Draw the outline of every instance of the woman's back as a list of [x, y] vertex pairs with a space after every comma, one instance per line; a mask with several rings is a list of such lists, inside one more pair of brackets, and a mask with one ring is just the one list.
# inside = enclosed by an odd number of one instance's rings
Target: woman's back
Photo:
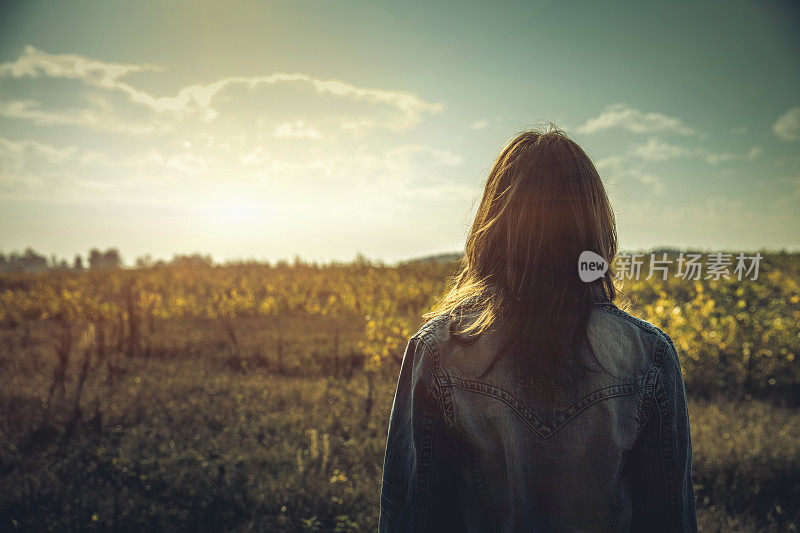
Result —
[[502, 330], [482, 334], [467, 345], [451, 336], [448, 316], [432, 319], [411, 338], [404, 358], [390, 423], [381, 498], [381, 531], [406, 530], [443, 531], [559, 531], [696, 530], [691, 475], [691, 451], [684, 389], [678, 360], [670, 339], [657, 328], [618, 309], [614, 304], [596, 297], [587, 329], [591, 348], [582, 350], [589, 372], [548, 393], [536, 378], [530, 355], [512, 349], [485, 373], [491, 355], [501, 343]]

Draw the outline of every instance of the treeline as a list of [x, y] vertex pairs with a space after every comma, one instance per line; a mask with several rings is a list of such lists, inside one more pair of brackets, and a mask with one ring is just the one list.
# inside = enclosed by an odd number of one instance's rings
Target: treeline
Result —
[[7, 255], [0, 252], [0, 272], [24, 271], [29, 272], [37, 272], [49, 270], [74, 270], [78, 271], [88, 269], [98, 270], [122, 267], [122, 261], [118, 248], [110, 248], [104, 251], [94, 248], [90, 250], [85, 260], [81, 254], [76, 254], [71, 261], [63, 258], [59, 259], [54, 253], [49, 257], [37, 252], [29, 246], [23, 253], [13, 252]]
[[[93, 247], [85, 257], [77, 253], [71, 261], [64, 258], [59, 258], [54, 254], [48, 257], [37, 252], [29, 246], [24, 252], [12, 252], [7, 255], [0, 251], [0, 273], [17, 271], [32, 272], [39, 272], [51, 270], [66, 270], [73, 271], [94, 270], [104, 270], [124, 267], [120, 251], [116, 248], [109, 248], [103, 251]], [[209, 255], [195, 253], [193, 254], [175, 254], [171, 260], [167, 261], [161, 259], [155, 260], [149, 255], [141, 256], [136, 259], [133, 264], [133, 268], [145, 268], [169, 265], [196, 266], [213, 264], [213, 258]]]

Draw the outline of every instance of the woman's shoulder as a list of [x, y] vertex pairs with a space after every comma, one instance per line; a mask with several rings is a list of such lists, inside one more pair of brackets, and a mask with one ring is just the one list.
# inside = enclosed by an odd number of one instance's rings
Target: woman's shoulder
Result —
[[438, 348], [442, 342], [446, 342], [444, 335], [445, 331], [449, 333], [449, 325], [451, 321], [451, 315], [446, 313], [442, 313], [428, 319], [411, 338], [418, 340], [426, 344], [431, 348]]
[[663, 330], [654, 324], [640, 317], [636, 316], [610, 302], [603, 305], [596, 305], [593, 310], [593, 315], [604, 316], [613, 321], [620, 323], [626, 324], [645, 335], [654, 337], [665, 342], [671, 342], [669, 335]]
[[453, 338], [457, 340], [464, 338], [463, 330], [479, 318], [484, 310], [481, 306], [481, 302], [485, 303], [485, 292], [471, 296], [465, 299], [454, 308], [446, 312], [442, 312], [429, 318], [419, 329], [415, 336], [429, 342], [435, 343], [440, 347]]
[[591, 337], [596, 344], [607, 347], [612, 345], [617, 348], [622, 348], [631, 358], [633, 353], [637, 353], [646, 367], [652, 370], [656, 370], [666, 364], [679, 363], [674, 344], [670, 336], [665, 331], [655, 324], [633, 314], [614, 305], [604, 305], [593, 310], [588, 329]]

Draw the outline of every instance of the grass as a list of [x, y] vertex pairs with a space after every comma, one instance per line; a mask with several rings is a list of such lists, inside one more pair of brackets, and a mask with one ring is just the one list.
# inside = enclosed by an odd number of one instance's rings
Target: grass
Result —
[[[63, 390], [50, 391], [55, 362], [53, 326], [45, 323], [32, 327], [24, 344], [19, 342], [17, 330], [0, 331], [0, 343], [16, 348], [0, 352], [0, 530], [80, 529], [85, 530], [197, 530], [360, 531], [376, 529], [383, 454], [397, 368], [388, 364], [376, 381], [374, 410], [365, 418], [366, 378], [357, 365], [345, 362], [363, 335], [362, 322], [344, 317], [286, 319], [243, 319], [236, 322], [242, 362], [231, 365], [224, 333], [208, 322], [167, 321], [160, 327], [155, 350], [149, 359], [113, 357], [92, 363], [78, 398], [82, 358], [73, 358]], [[703, 531], [797, 530], [800, 520], [800, 419], [796, 410], [763, 400], [691, 399], [690, 404], [698, 517]], [[339, 377], [331, 376], [332, 328], [341, 330]], [[281, 371], [276, 361], [278, 337], [283, 338]]]

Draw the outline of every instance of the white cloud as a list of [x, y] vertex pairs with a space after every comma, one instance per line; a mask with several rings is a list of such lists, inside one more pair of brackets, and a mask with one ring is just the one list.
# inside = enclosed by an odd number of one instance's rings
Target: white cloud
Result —
[[421, 120], [423, 113], [435, 113], [443, 108], [442, 104], [428, 103], [412, 93], [359, 87], [340, 80], [319, 80], [305, 74], [275, 73], [267, 76], [245, 77], [229, 77], [204, 85], [194, 85], [182, 88], [175, 97], [154, 97], [147, 93], [135, 90], [129, 91], [129, 95], [133, 101], [146, 105], [158, 112], [173, 112], [177, 113], [196, 112], [205, 120], [213, 120], [219, 114], [212, 106], [212, 101], [217, 94], [232, 85], [244, 85], [251, 89], [261, 85], [272, 85], [284, 82], [298, 82], [311, 84], [318, 94], [327, 94], [375, 104], [386, 104], [401, 112], [398, 122], [387, 126], [402, 129], [416, 125]]
[[659, 177], [653, 174], [645, 172], [631, 170], [630, 175], [635, 179], [642, 183], [651, 187], [654, 194], [661, 194], [664, 189], [663, 183]]
[[3, 154], [4, 158], [10, 155], [17, 156], [21, 155], [28, 151], [34, 152], [37, 156], [41, 156], [52, 161], [62, 161], [75, 155], [78, 150], [75, 146], [61, 147], [61, 148], [30, 139], [16, 140], [0, 137], [0, 154]]
[[470, 129], [475, 130], [481, 130], [487, 127], [489, 123], [489, 119], [481, 119], [469, 125]]
[[749, 150], [747, 155], [746, 158], [750, 160], [753, 160], [759, 158], [763, 153], [763, 149], [759, 146], [754, 146]]
[[613, 104], [606, 107], [600, 115], [590, 119], [576, 129], [579, 133], [588, 134], [614, 128], [621, 128], [636, 133], [645, 133], [666, 132], [687, 135], [693, 134], [694, 130], [685, 125], [680, 119], [656, 112], [645, 112], [628, 106], [624, 104]]
[[373, 120], [364, 118], [353, 120], [343, 120], [340, 125], [343, 130], [348, 130], [358, 134], [363, 132], [365, 130], [373, 128], [377, 126]]
[[266, 163], [267, 157], [263, 147], [258, 146], [251, 151], [240, 156], [240, 162], [245, 165], [258, 164], [260, 165]]
[[111, 169], [118, 171], [118, 162], [109, 158], [107, 154], [94, 150], [88, 150], [73, 146], [56, 146], [31, 139], [11, 139], [0, 136], [0, 183], [6, 186], [19, 185], [23, 190], [43, 192], [41, 187], [47, 185], [52, 187], [55, 183], [80, 185], [91, 180], [80, 177]]
[[661, 179], [656, 175], [646, 171], [632, 164], [630, 158], [618, 155], [613, 155], [598, 160], [594, 163], [600, 174], [609, 184], [612, 188], [616, 188], [619, 182], [634, 180], [649, 187], [652, 194], [659, 195], [663, 193], [664, 189], [664, 185]]
[[[190, 152], [186, 152], [166, 157], [160, 152], [156, 150], [151, 150], [143, 159], [144, 163], [178, 171], [182, 173], [191, 174], [198, 174], [204, 172], [207, 168], [207, 162], [205, 158], [196, 155]], [[130, 164], [136, 164], [135, 160]]]
[[789, 110], [778, 118], [772, 127], [774, 134], [780, 139], [788, 142], [800, 140], [800, 107], [796, 107]]
[[794, 201], [800, 200], [800, 175], [789, 177], [784, 177], [778, 180], [778, 183], [787, 184], [789, 187], [789, 195], [779, 197], [778, 201], [780, 202], [789, 200]]
[[50, 54], [41, 51], [32, 46], [27, 46], [23, 54], [16, 61], [0, 64], [0, 76], [10, 76], [16, 78], [27, 77], [37, 77], [41, 74], [51, 77], [79, 79], [83, 79], [94, 85], [110, 88], [117, 86], [119, 78], [134, 72], [161, 70], [158, 66], [147, 63], [136, 64], [126, 63], [111, 63], [75, 54]]
[[181, 88], [174, 97], [156, 97], [121, 80], [126, 76], [135, 72], [158, 70], [158, 66], [147, 64], [109, 63], [74, 54], [48, 54], [28, 45], [23, 55], [15, 61], [0, 64], [0, 76], [21, 77], [25, 76], [36, 77], [40, 75], [59, 78], [79, 79], [92, 86], [103, 89], [120, 91], [126, 94], [131, 101], [146, 106], [159, 113], [171, 112], [179, 116], [189, 113], [210, 121], [219, 115], [212, 105], [214, 97], [230, 86], [241, 85], [252, 89], [257, 86], [291, 82], [310, 84], [317, 93], [375, 104], [387, 105], [399, 112], [399, 118], [384, 126], [395, 129], [404, 129], [416, 125], [425, 113], [435, 113], [443, 109], [443, 104], [426, 102], [411, 92], [361, 87], [336, 79], [324, 80], [300, 73], [277, 73], [261, 76], [231, 76], [206, 84], [197, 84]]
[[74, 146], [66, 146], [58, 147], [32, 139], [26, 139], [16, 140], [0, 137], [0, 152], [3, 162], [9, 162], [12, 158], [22, 162], [33, 158], [51, 163], [62, 163], [68, 160], [79, 164], [88, 165], [107, 164], [111, 162], [105, 153], [94, 150], [84, 150]]
[[651, 137], [646, 143], [635, 145], [629, 150], [629, 155], [647, 161], [662, 161], [679, 158], [700, 158], [713, 165], [728, 161], [741, 160], [753, 160], [759, 157], [763, 151], [760, 147], [754, 146], [745, 154], [736, 154], [728, 152], [715, 152], [702, 148], [691, 148], [677, 145], [663, 141], [655, 137]]
[[397, 194], [415, 199], [424, 200], [430, 200], [431, 198], [448, 199], [468, 199], [472, 197], [475, 192], [472, 187], [467, 185], [456, 183], [450, 180], [446, 180], [431, 186], [423, 187], [405, 187], [398, 190]]
[[626, 160], [621, 156], [613, 155], [615, 156], [610, 156], [600, 159], [595, 162], [595, 165], [598, 170], [607, 170], [610, 172], [614, 173], [618, 172]]
[[375, 103], [384, 103], [396, 108], [404, 113], [402, 127], [412, 126], [421, 120], [421, 115], [426, 112], [435, 113], [443, 109], [443, 105], [439, 103], [428, 103], [412, 93], [407, 92], [358, 87], [342, 81], [334, 80], [318, 80], [306, 76], [305, 81], [311, 82], [317, 91], [323, 93], [327, 92], [339, 96], [345, 96], [357, 100], [364, 100]]
[[[57, 107], [55, 102], [26, 99], [0, 101], [0, 121], [13, 128], [12, 120], [24, 120], [40, 126], [70, 126], [143, 135], [129, 143], [98, 142], [99, 135], [86, 132], [69, 137], [75, 146], [51, 146], [40, 140], [13, 140], [0, 137], [0, 183], [15, 183], [1, 194], [71, 202], [118, 201], [124, 205], [154, 204], [169, 197], [177, 209], [216, 204], [220, 194], [252, 195], [275, 207], [295, 205], [324, 210], [330, 205], [348, 215], [364, 203], [381, 220], [417, 204], [408, 198], [434, 202], [464, 202], [473, 195], [473, 186], [460, 184], [457, 169], [465, 159], [446, 145], [435, 147], [409, 141], [391, 131], [387, 137], [370, 135], [355, 143], [353, 134], [379, 127], [401, 131], [443, 108], [411, 93], [362, 87], [337, 80], [321, 80], [302, 74], [277, 74], [254, 77], [228, 77], [208, 84], [188, 85], [164, 98], [137, 83], [134, 73], [158, 70], [156, 66], [104, 62], [72, 54], [52, 55], [30, 48], [18, 60], [0, 65], [0, 81], [13, 77], [22, 80], [14, 85], [39, 87], [57, 78], [69, 80], [82, 103], [69, 108]], [[303, 85], [288, 89], [305, 89], [306, 98], [336, 100], [328, 116], [287, 116], [288, 105], [272, 117], [260, 94], [257, 114], [249, 101], [226, 103], [241, 96], [250, 88], [281, 83]], [[273, 137], [324, 138], [322, 142], [308, 143], [276, 141]], [[102, 145], [108, 154], [84, 149]], [[215, 122], [200, 124], [197, 118]]]
[[421, 176], [433, 176], [435, 183], [426, 183], [426, 187], [434, 187], [448, 182], [442, 179], [435, 170], [436, 166], [451, 167], [461, 164], [463, 159], [460, 155], [448, 150], [442, 150], [419, 144], [406, 144], [375, 152], [360, 149], [350, 153], [340, 153], [320, 154], [310, 158], [305, 156], [294, 159], [288, 158], [283, 154], [268, 154], [260, 147], [244, 156], [248, 165], [256, 165], [260, 167], [256, 174], [261, 179], [273, 180], [282, 177], [291, 177], [293, 181], [320, 178], [346, 181], [352, 184], [397, 192]]
[[283, 123], [275, 127], [273, 134], [274, 137], [283, 138], [305, 138], [314, 139], [321, 138], [322, 134], [317, 129], [310, 125], [308, 125], [302, 120], [296, 120], [298, 121]]
[[448, 150], [433, 150], [432, 152], [435, 157], [443, 164], [447, 166], [455, 166], [460, 165], [463, 161], [463, 157], [460, 155], [452, 152]]
[[114, 131], [128, 133], [137, 135], [171, 131], [174, 127], [160, 120], [151, 121], [146, 123], [131, 123], [120, 120], [112, 115], [99, 114], [92, 110], [88, 109], [53, 111], [41, 109], [38, 102], [31, 100], [17, 100], [15, 101], [0, 101], [0, 116], [13, 119], [26, 120], [38, 125], [48, 126], [55, 125], [71, 125], [106, 131]]
[[650, 138], [647, 143], [634, 146], [629, 153], [639, 158], [650, 161], [660, 161], [682, 157], [689, 157], [693, 155], [693, 150], [691, 149], [664, 142], [656, 138]]
[[401, 160], [407, 163], [411, 156], [419, 154], [430, 156], [437, 162], [446, 166], [457, 166], [463, 162], [463, 156], [447, 150], [440, 150], [432, 148], [426, 145], [418, 144], [411, 144], [397, 146], [391, 149], [387, 153], [388, 159]]

